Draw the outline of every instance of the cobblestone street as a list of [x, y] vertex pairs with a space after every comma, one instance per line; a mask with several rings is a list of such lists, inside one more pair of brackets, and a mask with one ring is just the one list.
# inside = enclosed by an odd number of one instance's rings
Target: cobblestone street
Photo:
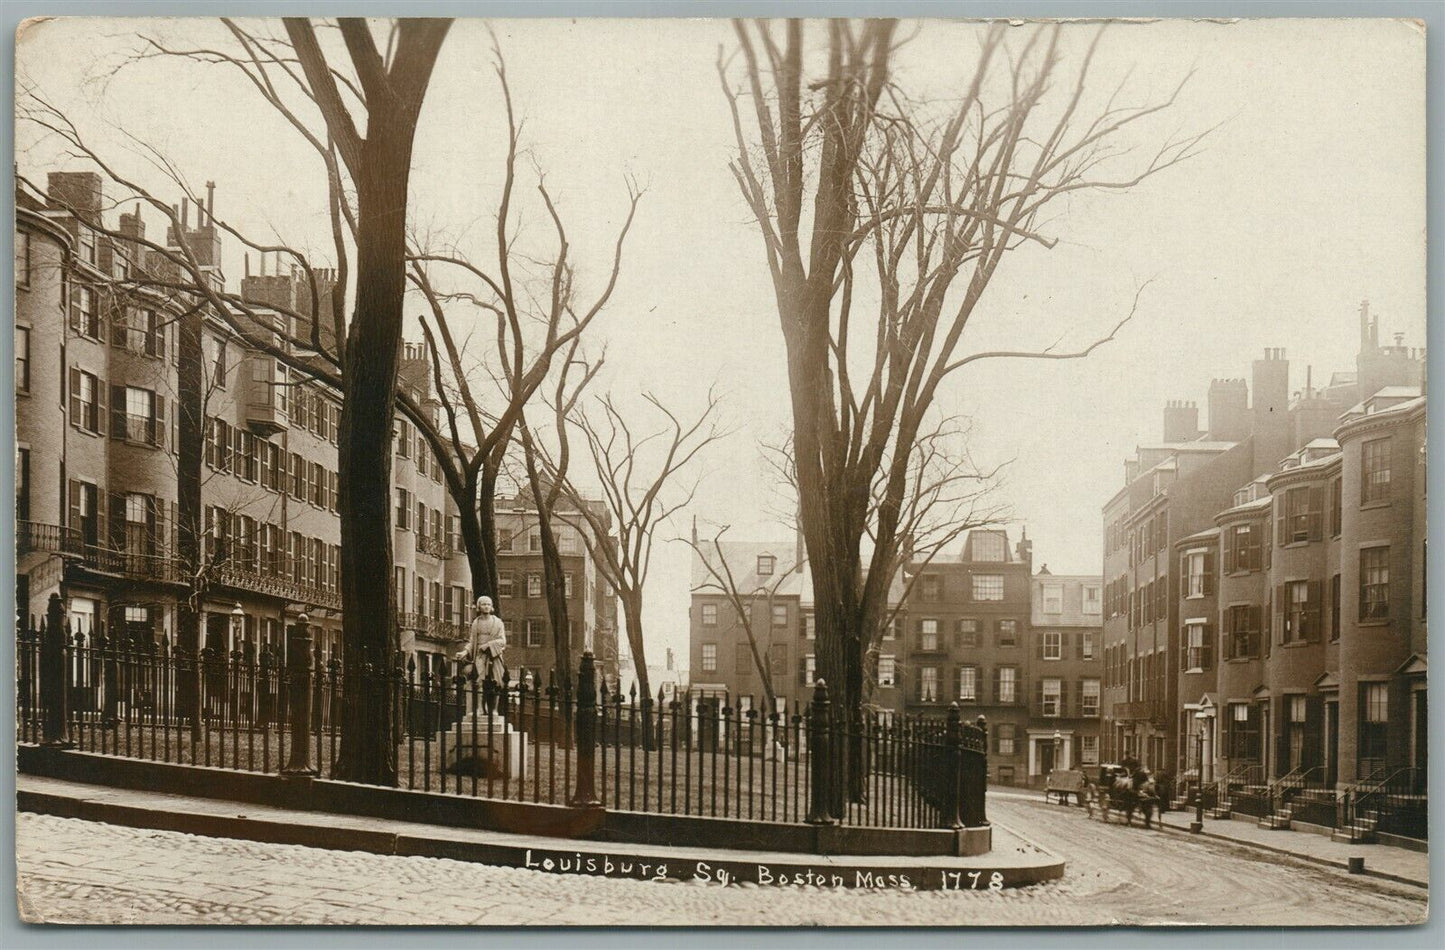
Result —
[[26, 919], [59, 923], [250, 924], [920, 925], [1079, 925], [1121, 923], [1192, 923], [1269, 925], [1408, 924], [1426, 919], [1426, 894], [1418, 888], [1360, 877], [1219, 842], [1089, 821], [1078, 811], [1018, 798], [993, 797], [991, 816], [1061, 855], [1069, 862], [1065, 880], [1018, 890], [902, 893], [805, 887], [773, 888], [691, 883], [654, 883], [558, 875], [427, 858], [383, 856], [192, 836], [23, 813], [17, 817], [18, 896]]

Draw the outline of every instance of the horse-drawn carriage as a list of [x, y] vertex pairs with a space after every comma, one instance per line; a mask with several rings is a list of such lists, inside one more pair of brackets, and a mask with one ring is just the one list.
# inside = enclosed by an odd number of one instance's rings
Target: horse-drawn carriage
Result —
[[1104, 764], [1099, 767], [1099, 776], [1085, 800], [1091, 818], [1096, 804], [1100, 808], [1102, 820], [1108, 822], [1113, 811], [1122, 811], [1126, 825], [1131, 825], [1135, 810], [1142, 814], [1145, 829], [1151, 828], [1155, 810], [1160, 800], [1154, 778], [1135, 760], [1126, 760], [1120, 764]]

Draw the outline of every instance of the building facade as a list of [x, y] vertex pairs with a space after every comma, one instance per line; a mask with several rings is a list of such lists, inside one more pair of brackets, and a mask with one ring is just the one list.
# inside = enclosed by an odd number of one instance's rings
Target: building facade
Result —
[[[1112, 761], [1131, 754], [1154, 768], [1198, 774], [1201, 757], [1216, 766], [1227, 748], [1276, 743], [1257, 753], [1264, 760], [1282, 763], [1280, 722], [1309, 712], [1297, 702], [1284, 711], [1278, 702], [1237, 702], [1227, 715], [1241, 717], [1234, 732], [1218, 726], [1219, 702], [1255, 692], [1271, 668], [1293, 683], [1299, 668], [1325, 663], [1326, 646], [1292, 642], [1289, 651], [1276, 657], [1269, 638], [1284, 614], [1313, 617], [1332, 594], [1333, 575], [1324, 568], [1329, 539], [1321, 536], [1327, 487], [1316, 482], [1322, 457], [1332, 451], [1337, 428], [1368, 396], [1382, 392], [1419, 392], [1423, 354], [1400, 345], [1379, 346], [1377, 324], [1361, 305], [1361, 347], [1355, 373], [1335, 373], [1326, 386], [1290, 390], [1290, 367], [1283, 350], [1270, 349], [1254, 363], [1252, 392], [1242, 379], [1214, 380], [1209, 391], [1207, 429], [1200, 431], [1197, 406], [1175, 401], [1164, 408], [1164, 441], [1140, 448], [1126, 463], [1126, 485], [1104, 505], [1104, 756]], [[1281, 545], [1275, 507], [1288, 504], [1289, 541]], [[1287, 500], [1271, 501], [1275, 487], [1288, 491]]]
[[1102, 698], [1102, 580], [1096, 575], [1053, 575], [1045, 566], [1032, 577], [1030, 638], [1033, 650], [1033, 691], [1027, 736], [1028, 779], [1030, 784], [1044, 784], [1051, 769], [1090, 767], [1100, 764], [1100, 717]]
[[[284, 629], [304, 612], [324, 658], [337, 657], [340, 645], [340, 538], [337, 461], [340, 407], [333, 393], [250, 346], [217, 315], [190, 307], [194, 299], [149, 289], [166, 283], [171, 261], [139, 244], [146, 231], [138, 211], [107, 228], [102, 180], [93, 173], [52, 173], [45, 194], [18, 186], [16, 244], [17, 610], [41, 616], [51, 593], [61, 593], [74, 632], [90, 635], [99, 620], [141, 642], [176, 641], [177, 605], [189, 597], [200, 614], [202, 647], [246, 654], [284, 646]], [[400, 414], [393, 431], [393, 561], [401, 645], [425, 673], [456, 652], [471, 620], [472, 588], [456, 511], [432, 449]], [[313, 311], [310, 284], [296, 273], [248, 273], [239, 287], [259, 334], [269, 326], [295, 339], [308, 338]], [[203, 433], [199, 570], [193, 577], [182, 570], [179, 549], [180, 420], [193, 417]], [[167, 228], [165, 246], [192, 254], [215, 287], [225, 288], [220, 230], [209, 216], [209, 205], [179, 209], [180, 228]], [[398, 382], [426, 411], [438, 412], [425, 351], [418, 345], [404, 345]], [[201, 342], [201, 387], [180, 386], [180, 330], [193, 317]], [[590, 584], [584, 586], [590, 618], [609, 615]], [[318, 314], [329, 305], [322, 271]]]

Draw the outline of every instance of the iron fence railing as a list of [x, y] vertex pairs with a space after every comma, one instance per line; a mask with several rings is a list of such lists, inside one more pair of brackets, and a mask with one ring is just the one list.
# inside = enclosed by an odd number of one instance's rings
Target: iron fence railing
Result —
[[258, 772], [306, 771], [331, 776], [340, 748], [343, 704], [355, 691], [391, 707], [397, 784], [404, 788], [498, 799], [681, 815], [897, 828], [972, 827], [987, 824], [984, 803], [987, 768], [985, 723], [965, 723], [955, 705], [945, 718], [930, 719], [837, 709], [819, 680], [811, 702], [769, 712], [742, 707], [730, 697], [684, 693], [652, 699], [598, 680], [592, 654], [584, 654], [574, 683], [492, 682], [445, 661], [419, 668], [414, 658], [390, 670], [350, 670], [312, 644], [305, 624], [294, 625], [286, 643], [192, 652], [146, 634], [109, 633], [101, 622], [92, 633], [72, 633], [55, 598], [43, 624], [20, 629], [17, 641], [17, 725], [19, 742], [69, 746], [89, 752]]

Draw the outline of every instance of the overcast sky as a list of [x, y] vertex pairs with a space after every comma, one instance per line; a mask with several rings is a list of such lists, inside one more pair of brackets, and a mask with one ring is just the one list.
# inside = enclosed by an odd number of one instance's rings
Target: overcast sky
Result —
[[[1100, 570], [1101, 505], [1122, 483], [1124, 458], [1137, 444], [1159, 438], [1161, 406], [1171, 398], [1203, 401], [1212, 377], [1244, 376], [1265, 347], [1285, 347], [1299, 389], [1309, 364], [1317, 381], [1355, 364], [1358, 302], [1368, 297], [1386, 335], [1402, 331], [1410, 345], [1424, 345], [1425, 119], [1423, 36], [1407, 23], [1381, 21], [1294, 20], [1223, 23], [1171, 21], [1113, 26], [1101, 45], [1097, 75], [1102, 89], [1128, 74], [1130, 102], [1159, 99], [1194, 69], [1174, 109], [1130, 142], [1143, 148], [1174, 132], [1218, 127], [1199, 156], [1127, 193], [1079, 197], [1048, 225], [1058, 248], [1029, 247], [1004, 263], [965, 338], [965, 350], [1001, 341], [1084, 343], [1113, 324], [1147, 279], [1138, 316], [1107, 346], [1082, 362], [984, 362], [955, 378], [944, 405], [973, 418], [972, 454], [983, 464], [1011, 460], [1001, 495], [1034, 541], [1035, 561], [1060, 574]], [[495, 21], [517, 108], [525, 119], [524, 238], [543, 250], [547, 234], [531, 168], [541, 168], [567, 222], [584, 294], [604, 278], [611, 242], [626, 210], [625, 174], [646, 185], [617, 292], [596, 329], [608, 346], [603, 386], [628, 395], [647, 387], [669, 402], [696, 407], [710, 383], [719, 384], [735, 434], [709, 460], [691, 515], [732, 526], [732, 539], [780, 536], [768, 513], [773, 497], [758, 442], [776, 439], [788, 422], [782, 340], [760, 239], [726, 167], [735, 145], [715, 61], [733, 48], [731, 28], [721, 21]], [[34, 25], [19, 44], [18, 72], [110, 150], [123, 147], [117, 126], [166, 154], [196, 185], [215, 180], [218, 215], [252, 234], [276, 233], [329, 259], [323, 176], [316, 157], [239, 76], [223, 67], [151, 61], [112, 70], [142, 30], [182, 43], [226, 43], [214, 22], [74, 19]], [[485, 23], [461, 20], [446, 39], [418, 134], [411, 209], [417, 228], [482, 250], [493, 228], [505, 129]], [[895, 61], [900, 86], [931, 97], [956, 94], [978, 45], [979, 24], [927, 20]], [[648, 596], [649, 641], [687, 655], [687, 548], [660, 542]], [[16, 155], [23, 175], [76, 166], [20, 128]], [[1075, 62], [1095, 27], [1079, 24], [1065, 30], [1065, 53]], [[233, 243], [225, 267], [234, 287], [243, 267]], [[147, 174], [133, 154], [121, 163], [129, 172]]]

